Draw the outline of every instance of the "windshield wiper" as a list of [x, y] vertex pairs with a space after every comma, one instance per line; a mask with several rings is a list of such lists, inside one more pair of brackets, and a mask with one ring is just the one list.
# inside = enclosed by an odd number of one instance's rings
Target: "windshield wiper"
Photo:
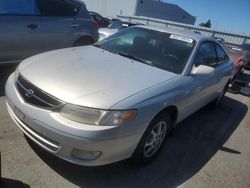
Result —
[[110, 52], [116, 54], [117, 54], [124, 57], [137, 61], [138, 61], [145, 64], [153, 66], [155, 65], [151, 64], [153, 63], [149, 61], [139, 57], [129, 54], [121, 52], [115, 51], [105, 48], [101, 45], [99, 45], [95, 44], [94, 46]]
[[147, 60], [143, 59], [139, 57], [137, 57], [133, 55], [120, 52], [116, 52], [118, 55], [129, 58], [130, 59], [141, 62], [145, 64], [147, 64], [153, 66], [151, 62]]
[[117, 52], [103, 47], [103, 45], [96, 44], [92, 45], [94, 46], [101, 49], [112, 53], [117, 54]]

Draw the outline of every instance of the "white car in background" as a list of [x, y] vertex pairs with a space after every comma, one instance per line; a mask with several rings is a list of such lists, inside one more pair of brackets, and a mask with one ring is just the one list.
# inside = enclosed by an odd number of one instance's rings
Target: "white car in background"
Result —
[[118, 19], [113, 19], [110, 25], [106, 28], [100, 28], [98, 32], [99, 32], [99, 41], [104, 39], [105, 38], [106, 38], [111, 35], [125, 28], [126, 28], [137, 25], [142, 25], [142, 24], [130, 22], [122, 21]]

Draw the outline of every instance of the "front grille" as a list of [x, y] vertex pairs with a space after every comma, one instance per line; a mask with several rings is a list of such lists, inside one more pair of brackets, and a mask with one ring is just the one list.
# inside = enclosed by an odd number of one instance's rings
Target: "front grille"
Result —
[[16, 85], [17, 89], [24, 100], [26, 102], [37, 107], [42, 108], [48, 109], [52, 109], [62, 104], [62, 102], [54, 97], [48, 94], [32, 84], [26, 80], [23, 76], [19, 75], [16, 81]]

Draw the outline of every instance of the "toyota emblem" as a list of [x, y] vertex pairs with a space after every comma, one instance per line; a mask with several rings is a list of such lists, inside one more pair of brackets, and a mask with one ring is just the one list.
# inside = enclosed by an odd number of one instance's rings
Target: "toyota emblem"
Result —
[[27, 91], [26, 89], [25, 96], [29, 98], [33, 96], [34, 95], [34, 91], [32, 89], [28, 89]]

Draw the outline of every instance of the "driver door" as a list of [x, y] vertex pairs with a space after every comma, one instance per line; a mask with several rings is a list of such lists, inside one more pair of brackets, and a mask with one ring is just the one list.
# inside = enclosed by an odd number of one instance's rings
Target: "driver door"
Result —
[[187, 83], [185, 83], [186, 87], [186, 92], [184, 97], [185, 102], [183, 106], [183, 120], [186, 116], [187, 117], [207, 104], [211, 101], [212, 94], [216, 93], [216, 90], [218, 87], [220, 80], [218, 80], [216, 72], [217, 59], [217, 55], [215, 49], [214, 43], [210, 42], [206, 42], [201, 44], [199, 49], [196, 55], [196, 57], [193, 63], [193, 69], [199, 66], [200, 65], [210, 66], [214, 68], [215, 68], [215, 74], [213, 75], [190, 75], [186, 77], [186, 79]]

